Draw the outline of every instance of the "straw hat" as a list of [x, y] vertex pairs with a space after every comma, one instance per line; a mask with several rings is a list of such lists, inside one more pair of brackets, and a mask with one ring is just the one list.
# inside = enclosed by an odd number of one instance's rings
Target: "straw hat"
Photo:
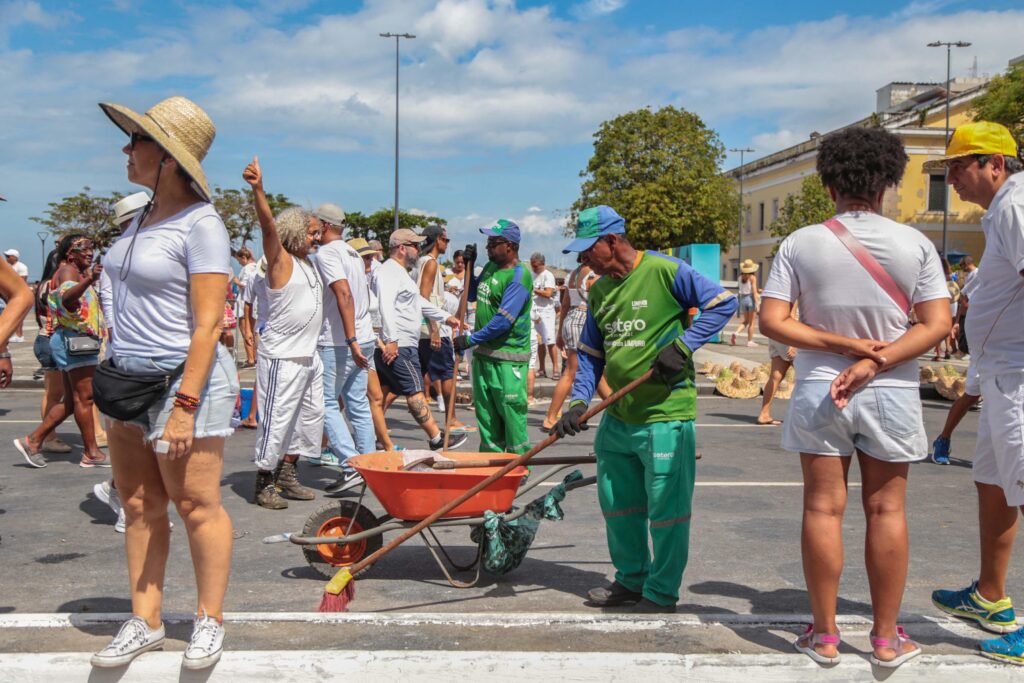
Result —
[[122, 226], [130, 221], [149, 203], [150, 199], [149, 195], [144, 192], [139, 192], [127, 196], [113, 205], [114, 221], [118, 226]]
[[710, 361], [705, 361], [700, 368], [699, 373], [706, 376], [710, 374], [712, 368], [716, 365]]
[[214, 140], [215, 134], [214, 124], [205, 111], [192, 101], [180, 96], [174, 96], [161, 101], [141, 115], [122, 105], [110, 103], [99, 103], [100, 107], [113, 123], [129, 135], [138, 132], [152, 138], [168, 155], [172, 157], [194, 182], [193, 187], [202, 198], [208, 201], [212, 198], [209, 185], [201, 164]]
[[759, 269], [759, 265], [750, 259], [745, 259], [740, 265], [740, 269], [741, 273], [746, 274], [755, 273]]
[[773, 397], [775, 398], [786, 400], [791, 398], [795, 385], [792, 379], [788, 379], [784, 378], [779, 384]]
[[720, 379], [716, 383], [716, 390], [721, 394], [727, 397], [740, 399], [757, 397], [761, 390], [759, 385], [755, 382], [733, 375], [732, 377]]
[[739, 374], [744, 368], [743, 364], [739, 361], [735, 361], [730, 364], [728, 369], [734, 374]]
[[924, 383], [931, 383], [935, 381], [938, 376], [933, 366], [924, 366], [920, 368], [919, 375], [920, 381]]

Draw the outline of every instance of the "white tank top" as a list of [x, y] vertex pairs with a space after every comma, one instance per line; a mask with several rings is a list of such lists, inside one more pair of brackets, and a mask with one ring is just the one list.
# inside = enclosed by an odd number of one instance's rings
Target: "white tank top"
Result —
[[260, 337], [259, 354], [269, 358], [307, 358], [315, 354], [323, 317], [323, 289], [320, 277], [309, 262], [290, 255], [293, 265], [291, 277], [285, 286], [277, 290], [266, 287], [267, 315]]
[[[444, 285], [441, 265], [438, 262], [435, 272], [434, 280], [428, 300], [436, 307], [443, 310], [445, 308]], [[429, 254], [419, 257], [417, 263], [417, 288], [421, 287], [424, 266], [427, 261], [436, 260], [434, 256]], [[447, 338], [451, 336], [450, 328], [447, 325], [439, 324], [439, 333], [442, 338]], [[424, 323], [421, 327], [421, 339], [430, 339], [429, 326]]]
[[588, 299], [588, 292], [591, 275], [589, 272], [585, 278], [580, 278], [580, 272], [581, 268], [578, 268], [569, 275], [567, 290], [571, 307], [576, 308], [586, 304]]

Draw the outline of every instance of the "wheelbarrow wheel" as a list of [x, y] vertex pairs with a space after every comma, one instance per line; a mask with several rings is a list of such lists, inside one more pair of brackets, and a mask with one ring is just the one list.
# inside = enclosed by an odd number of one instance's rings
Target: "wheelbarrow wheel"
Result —
[[[351, 500], [335, 500], [322, 506], [308, 518], [302, 532], [305, 536], [345, 536], [372, 529], [379, 525], [375, 515], [365, 507]], [[382, 535], [377, 535], [353, 542], [341, 544], [324, 544], [303, 546], [303, 553], [308, 564], [317, 575], [326, 579], [332, 578], [339, 567], [352, 565], [382, 547]]]

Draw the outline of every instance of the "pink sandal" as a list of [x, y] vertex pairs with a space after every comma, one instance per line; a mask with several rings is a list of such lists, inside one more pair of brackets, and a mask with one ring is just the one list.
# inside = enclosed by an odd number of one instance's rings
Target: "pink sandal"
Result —
[[[794, 647], [797, 651], [805, 654], [817, 663], [824, 665], [833, 665], [838, 664], [841, 658], [838, 649], [840, 642], [840, 634], [820, 633], [815, 633], [813, 624], [808, 624], [806, 630], [794, 642]], [[834, 645], [838, 650], [834, 657], [828, 657], [817, 652], [814, 646], [823, 644]]]
[[[872, 664], [880, 667], [894, 669], [898, 667], [905, 662], [921, 654], [921, 648], [912, 641], [905, 631], [902, 626], [897, 626], [897, 641], [894, 645], [890, 639], [870, 636], [870, 642], [873, 648], [889, 648], [898, 652], [897, 656], [890, 660], [881, 660], [873, 652], [869, 658]], [[913, 649], [904, 652], [904, 644], [913, 644]]]

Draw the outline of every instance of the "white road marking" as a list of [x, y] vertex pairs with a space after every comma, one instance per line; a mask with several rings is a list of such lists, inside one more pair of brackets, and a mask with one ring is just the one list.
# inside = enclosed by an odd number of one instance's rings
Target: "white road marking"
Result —
[[[694, 486], [701, 487], [800, 487], [804, 486], [804, 482], [758, 482], [736, 481], [697, 481]], [[542, 482], [537, 486], [544, 487], [552, 487], [557, 485], [561, 482]], [[849, 481], [849, 487], [860, 487], [861, 483]]]

